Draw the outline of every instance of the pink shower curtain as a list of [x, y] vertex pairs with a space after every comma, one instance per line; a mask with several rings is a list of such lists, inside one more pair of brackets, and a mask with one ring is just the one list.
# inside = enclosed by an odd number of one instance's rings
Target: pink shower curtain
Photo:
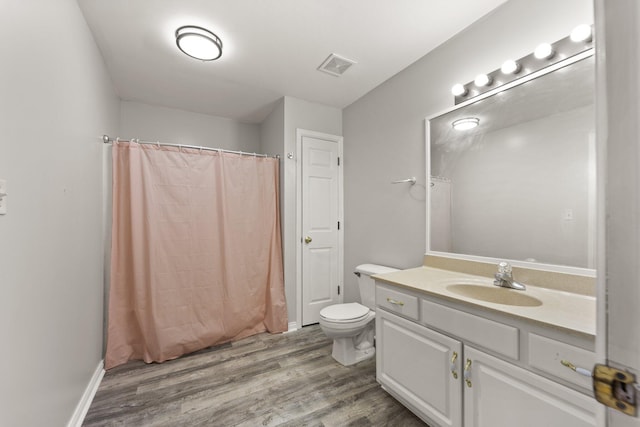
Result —
[[279, 213], [278, 159], [203, 150], [120, 142], [113, 145], [113, 205], [111, 275], [107, 346], [104, 366], [108, 369], [134, 359], [142, 359], [146, 362], [162, 362], [213, 345], [238, 339], [265, 331], [282, 332], [288, 328], [284, 292]]

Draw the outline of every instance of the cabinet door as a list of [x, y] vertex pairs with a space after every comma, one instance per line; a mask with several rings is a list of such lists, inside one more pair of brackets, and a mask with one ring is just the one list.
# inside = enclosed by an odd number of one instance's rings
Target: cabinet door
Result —
[[556, 383], [467, 346], [464, 355], [464, 365], [470, 364], [468, 372], [465, 371], [465, 377], [471, 382], [464, 385], [464, 413], [465, 427], [533, 427], [548, 426], [575, 427], [596, 426], [595, 409], [597, 405], [594, 399]]
[[[386, 390], [423, 419], [431, 420], [441, 426], [462, 426], [462, 399], [460, 363], [462, 346], [460, 342], [378, 308], [376, 315], [377, 369], [377, 380], [384, 386]], [[453, 363], [456, 379], [451, 371], [454, 352], [457, 356]]]

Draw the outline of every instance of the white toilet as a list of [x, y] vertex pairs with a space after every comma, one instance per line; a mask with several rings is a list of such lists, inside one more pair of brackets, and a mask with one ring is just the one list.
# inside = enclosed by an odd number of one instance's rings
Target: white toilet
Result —
[[347, 303], [328, 306], [320, 311], [320, 327], [327, 336], [334, 339], [332, 354], [333, 358], [343, 365], [348, 366], [369, 358], [375, 355], [374, 339], [375, 329], [375, 285], [371, 275], [387, 273], [399, 270], [393, 268], [371, 264], [363, 264], [356, 267], [355, 273], [358, 277], [358, 282], [362, 304], [358, 303]]

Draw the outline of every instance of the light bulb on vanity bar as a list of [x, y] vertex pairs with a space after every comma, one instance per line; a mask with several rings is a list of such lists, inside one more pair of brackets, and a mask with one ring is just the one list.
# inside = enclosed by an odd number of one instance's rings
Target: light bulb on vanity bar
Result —
[[455, 84], [451, 89], [451, 93], [455, 96], [463, 96], [467, 94], [468, 92], [466, 88], [461, 84], [457, 83], [459, 84]]
[[502, 64], [501, 68], [501, 72], [506, 75], [517, 74], [521, 69], [521, 65], [517, 62], [513, 60], [509, 59]]
[[589, 43], [592, 39], [592, 30], [590, 25], [586, 24], [582, 24], [573, 29], [570, 35], [570, 39], [574, 42], [582, 42]]
[[486, 74], [480, 74], [475, 78], [474, 83], [477, 87], [483, 87], [488, 86], [492, 83], [492, 79]]
[[543, 43], [539, 45], [535, 48], [534, 54], [535, 58], [540, 59], [549, 59], [553, 57], [555, 53], [551, 44], [547, 43]]

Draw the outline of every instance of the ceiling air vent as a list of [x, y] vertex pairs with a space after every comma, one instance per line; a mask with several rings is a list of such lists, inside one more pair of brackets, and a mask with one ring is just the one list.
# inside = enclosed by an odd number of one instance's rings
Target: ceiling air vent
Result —
[[335, 76], [340, 76], [349, 68], [356, 62], [332, 53], [325, 60], [318, 68], [318, 70]]

